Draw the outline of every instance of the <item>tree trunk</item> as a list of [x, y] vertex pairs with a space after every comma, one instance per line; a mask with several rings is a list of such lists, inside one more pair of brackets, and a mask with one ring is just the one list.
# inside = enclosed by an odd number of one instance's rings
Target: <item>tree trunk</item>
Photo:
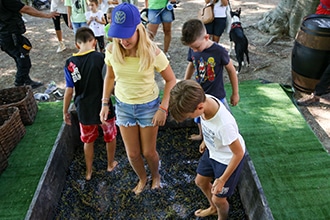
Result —
[[286, 36], [295, 37], [295, 36], [299, 29], [302, 21], [305, 16], [312, 14], [314, 14], [319, 3], [319, 0], [281, 0], [275, 9], [269, 11], [264, 14], [263, 19], [258, 22], [257, 26], [259, 30], [276, 36]]

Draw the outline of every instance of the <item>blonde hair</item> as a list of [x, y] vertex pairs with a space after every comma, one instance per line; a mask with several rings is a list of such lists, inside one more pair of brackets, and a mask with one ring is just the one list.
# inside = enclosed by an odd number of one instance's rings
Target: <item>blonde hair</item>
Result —
[[[137, 27], [138, 36], [137, 49], [136, 56], [140, 58], [139, 65], [139, 72], [144, 71], [148, 69], [153, 66], [157, 54], [158, 48], [156, 44], [151, 40], [148, 33], [144, 26], [140, 23]], [[123, 64], [125, 63], [126, 51], [122, 46], [120, 43], [120, 39], [114, 37], [112, 51], [114, 59], [114, 61]]]

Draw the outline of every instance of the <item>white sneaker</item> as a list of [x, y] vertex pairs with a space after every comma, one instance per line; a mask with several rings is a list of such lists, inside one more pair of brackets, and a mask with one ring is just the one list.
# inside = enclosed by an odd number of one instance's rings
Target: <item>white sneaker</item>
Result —
[[63, 42], [59, 42], [59, 44], [58, 48], [56, 52], [59, 53], [65, 50], [66, 48], [65, 44]]

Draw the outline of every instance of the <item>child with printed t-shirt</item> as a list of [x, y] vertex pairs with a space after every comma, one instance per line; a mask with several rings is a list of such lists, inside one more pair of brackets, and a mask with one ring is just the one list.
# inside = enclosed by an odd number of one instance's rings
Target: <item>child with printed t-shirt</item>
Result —
[[106, 23], [106, 21], [101, 10], [98, 10], [98, 0], [89, 0], [88, 3], [89, 8], [90, 6], [90, 11], [89, 11], [85, 13], [86, 17], [87, 23], [94, 33], [96, 40], [97, 40], [100, 51], [100, 52], [104, 52], [105, 47], [104, 44], [104, 26]]
[[[230, 104], [235, 107], [239, 101], [239, 94], [238, 79], [235, 68], [225, 48], [210, 40], [209, 34], [207, 34], [205, 26], [200, 19], [190, 19], [183, 24], [182, 31], [181, 41], [183, 45], [189, 46], [188, 57], [187, 59], [189, 62], [187, 66], [184, 79], [189, 79], [194, 75], [195, 80], [200, 84], [206, 93], [214, 96], [220, 100], [229, 110], [230, 108], [226, 99], [226, 92], [224, 88], [223, 72], [224, 66], [228, 74], [232, 89], [232, 94], [230, 98]], [[199, 127], [199, 134], [194, 134], [189, 138], [192, 140], [201, 140], [203, 139], [198, 116], [195, 120]]]
[[[74, 101], [77, 111], [81, 134], [80, 136], [81, 140], [84, 144], [84, 150], [86, 166], [86, 180], [90, 180], [92, 175], [92, 168], [94, 153], [94, 143], [99, 134], [98, 131], [99, 125], [102, 128], [104, 136], [103, 138], [106, 143], [107, 155], [108, 160], [107, 171], [110, 172], [116, 167], [117, 163], [114, 158], [116, 147], [116, 140], [117, 130], [115, 124], [115, 113], [110, 99], [102, 99], [103, 82], [102, 71], [104, 63], [103, 54], [95, 51], [96, 40], [92, 30], [87, 27], [78, 28], [75, 38], [76, 47], [80, 50], [66, 61], [64, 69], [66, 82], [66, 86], [63, 105], [63, 118], [66, 124], [71, 125], [70, 115], [68, 111], [73, 95], [75, 92]], [[109, 110], [105, 118], [105, 123], [101, 124], [99, 116], [102, 101], [107, 101], [107, 106]]]

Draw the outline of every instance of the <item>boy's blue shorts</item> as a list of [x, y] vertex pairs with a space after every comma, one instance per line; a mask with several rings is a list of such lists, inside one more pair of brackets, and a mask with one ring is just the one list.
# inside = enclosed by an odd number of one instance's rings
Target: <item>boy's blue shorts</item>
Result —
[[[214, 160], [209, 157], [209, 151], [207, 148], [200, 159], [197, 169], [197, 173], [200, 175], [207, 177], [219, 178], [224, 172], [227, 167], [227, 165], [218, 162]], [[231, 196], [234, 192], [236, 185], [237, 185], [244, 162], [245, 156], [244, 156], [240, 163], [234, 172], [230, 177], [225, 184], [223, 188], [224, 188], [222, 192], [216, 195], [216, 196], [221, 197], [227, 197]]]

